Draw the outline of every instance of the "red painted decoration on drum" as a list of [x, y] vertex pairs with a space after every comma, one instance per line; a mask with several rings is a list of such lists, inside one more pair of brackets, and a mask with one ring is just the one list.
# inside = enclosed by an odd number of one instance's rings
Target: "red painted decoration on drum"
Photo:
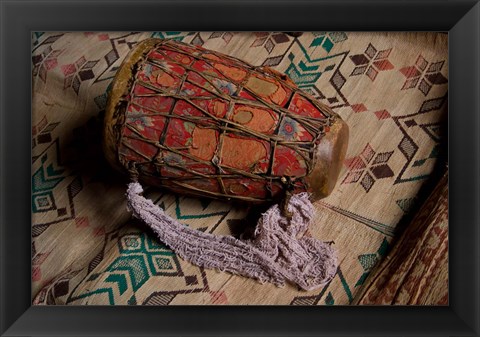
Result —
[[166, 188], [179, 193], [256, 202], [269, 201], [283, 196], [286, 191], [311, 193], [314, 200], [330, 194], [338, 177], [348, 142], [348, 127], [332, 110], [298, 88], [287, 76], [267, 67], [255, 67], [233, 57], [171, 40], [149, 39], [138, 44], [125, 59], [114, 81], [106, 112], [104, 146], [106, 156], [112, 164], [148, 184]]

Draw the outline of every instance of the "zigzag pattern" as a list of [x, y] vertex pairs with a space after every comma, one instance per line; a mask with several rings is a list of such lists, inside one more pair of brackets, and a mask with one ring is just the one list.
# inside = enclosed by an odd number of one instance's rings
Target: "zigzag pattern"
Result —
[[[395, 180], [394, 184], [416, 181], [428, 178], [432, 169], [428, 170], [423, 169], [418, 173], [414, 173], [419, 170], [413, 168], [422, 166], [427, 160], [438, 156], [438, 147], [439, 143], [438, 132], [438, 123], [426, 123], [422, 122], [422, 118], [427, 114], [432, 114], [436, 113], [443, 108], [447, 98], [447, 93], [443, 97], [425, 100], [416, 113], [409, 114], [397, 117], [393, 117], [393, 119], [401, 131], [403, 135], [402, 141], [398, 144], [398, 148], [405, 157], [406, 161]], [[417, 154], [419, 150], [418, 142], [425, 135], [434, 141], [430, 155], [426, 158], [418, 158]], [[434, 130], [437, 132], [432, 132], [431, 125], [434, 124]], [[420, 128], [424, 133], [417, 132]], [[411, 175], [407, 177], [407, 172]]]
[[92, 296], [100, 294], [107, 293], [111, 300], [111, 304], [115, 304], [114, 295], [117, 291], [120, 296], [124, 295], [128, 290], [129, 295], [133, 294], [141, 288], [150, 277], [160, 275], [183, 276], [183, 272], [181, 268], [177, 257], [172, 251], [162, 244], [154, 240], [145, 233], [132, 232], [124, 234], [118, 238], [118, 242], [119, 256], [106, 268], [102, 272], [92, 274], [87, 281], [96, 281], [103, 275], [103, 286], [97, 290], [73, 296], [67, 300], [69, 303]]
[[50, 191], [60, 183], [64, 178], [62, 174], [65, 170], [60, 168], [56, 169], [53, 167], [53, 163], [51, 163], [45, 168], [44, 164], [47, 160], [49, 154], [44, 154], [41, 160], [42, 164], [32, 176], [32, 192], [34, 193], [46, 191]]
[[[284, 71], [299, 87], [321, 100], [326, 100], [326, 104], [330, 105], [334, 109], [349, 104], [345, 96], [341, 91], [345, 80], [339, 69], [349, 52], [343, 52], [316, 58], [311, 55], [300, 41], [294, 40], [295, 44], [300, 48], [302, 54], [290, 52], [288, 56], [290, 63]], [[328, 91], [324, 88], [321, 92], [319, 81], [330, 72], [331, 74], [329, 81], [332, 87]], [[322, 88], [326, 81], [322, 81]]]

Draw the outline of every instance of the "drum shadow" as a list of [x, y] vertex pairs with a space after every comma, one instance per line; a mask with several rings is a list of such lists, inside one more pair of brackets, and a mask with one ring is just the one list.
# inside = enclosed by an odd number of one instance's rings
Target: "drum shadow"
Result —
[[128, 182], [127, 177], [119, 172], [113, 169], [104, 155], [102, 143], [105, 111], [101, 110], [99, 114], [91, 118], [84, 124], [73, 129], [70, 138], [65, 143], [61, 151], [64, 157], [62, 161], [63, 166], [71, 171], [71, 175], [80, 175], [84, 185], [92, 183], [100, 183], [109, 186], [125, 186]]

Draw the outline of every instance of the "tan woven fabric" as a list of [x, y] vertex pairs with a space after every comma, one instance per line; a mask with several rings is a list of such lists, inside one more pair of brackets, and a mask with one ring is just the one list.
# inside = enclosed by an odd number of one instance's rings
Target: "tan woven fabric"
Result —
[[[264, 304], [334, 305], [351, 303], [373, 268], [386, 255], [400, 220], [422, 201], [417, 194], [435, 171], [444, 153], [442, 142], [447, 113], [448, 47], [446, 33], [371, 33], [327, 32], [305, 33], [298, 37], [280, 33], [232, 33], [228, 32], [62, 33], [33, 33], [32, 46], [33, 83], [32, 130], [32, 242], [33, 258], [32, 297], [37, 304]], [[349, 124], [351, 136], [346, 161], [332, 196], [315, 203], [317, 215], [308, 235], [334, 243], [339, 255], [340, 267], [333, 281], [321, 290], [306, 292], [291, 285], [280, 288], [238, 276], [199, 268], [186, 263], [155, 239], [154, 235], [140, 222], [131, 218], [125, 207], [126, 182], [106, 164], [99, 145], [108, 86], [122, 60], [136, 42], [152, 36], [174, 38], [238, 57], [255, 65], [265, 65], [287, 74], [302, 88], [332, 107]], [[166, 213], [188, 226], [216, 234], [234, 234], [256, 223], [255, 211], [241, 205], [203, 199], [187, 198], [149, 189], [146, 195], [164, 208]]]

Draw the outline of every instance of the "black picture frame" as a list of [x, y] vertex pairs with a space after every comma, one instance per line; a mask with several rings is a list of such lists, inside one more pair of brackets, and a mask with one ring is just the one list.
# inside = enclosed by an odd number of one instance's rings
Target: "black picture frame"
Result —
[[[334, 1], [269, 1], [265, 0], [195, 1], [89, 1], [54, 0], [48, 1], [0, 0], [0, 75], [1, 103], [0, 126], [0, 231], [0, 332], [2, 336], [49, 336], [90, 335], [132, 336], [169, 335], [302, 336], [377, 335], [480, 336], [479, 271], [479, 233], [480, 111], [479, 107], [480, 83], [480, 3], [471, 0], [367, 1], [338, 0]], [[336, 31], [443, 31], [449, 34], [449, 259], [449, 307], [394, 306], [286, 307], [274, 306], [208, 306], [139, 307], [117, 306], [31, 306], [31, 73], [31, 31], [145, 31]]]

